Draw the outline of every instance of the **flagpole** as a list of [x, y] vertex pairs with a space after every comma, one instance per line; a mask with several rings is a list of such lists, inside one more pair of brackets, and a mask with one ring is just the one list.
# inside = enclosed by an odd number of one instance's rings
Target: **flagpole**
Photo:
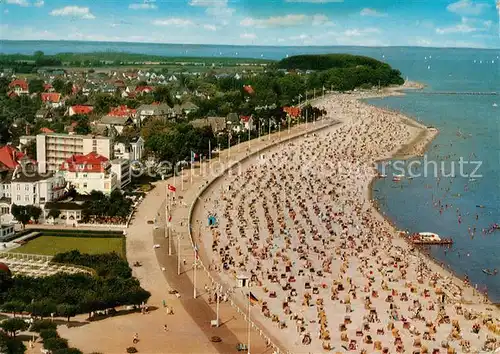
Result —
[[306, 113], [305, 117], [306, 115], [305, 120], [306, 129], [307, 131], [308, 123], [308, 110], [306, 106], [306, 112], [304, 113]]
[[251, 340], [251, 330], [250, 321], [251, 321], [250, 317], [251, 313], [250, 311], [251, 307], [251, 303], [250, 298], [251, 293], [249, 291], [248, 300], [248, 334], [247, 343], [248, 341], [247, 353], [250, 354], [251, 343], [250, 338]]
[[169, 255], [170, 257], [172, 254], [171, 233], [170, 226], [171, 216], [172, 210], [171, 212], [172, 204], [172, 200], [171, 191], [169, 191], [169, 205], [168, 209], [169, 215], [167, 222], [168, 239]]
[[[249, 118], [248, 133], [248, 146], [250, 149], [250, 141], [251, 127], [250, 120]], [[253, 123], [253, 117], [252, 119], [252, 125]]]
[[193, 182], [193, 166], [194, 162], [193, 153], [191, 150], [191, 166], [190, 173], [191, 171], [190, 176], [190, 183], [192, 186]]
[[181, 253], [180, 246], [180, 233], [178, 233], [177, 242], [177, 259], [178, 257], [177, 262], [177, 274], [180, 275], [181, 271], [181, 262], [180, 251]]
[[197, 259], [197, 255], [196, 244], [195, 246], [194, 252], [195, 260], [194, 258], [193, 277], [193, 294], [195, 300], [197, 298], [196, 285], [196, 277]]
[[211, 141], [209, 138], [209, 160], [211, 160]]
[[270, 118], [268, 118], [268, 140], [270, 140], [271, 136], [271, 129], [270, 122]]
[[231, 150], [229, 149], [231, 148], [230, 141], [230, 136], [228, 133], [228, 158], [230, 158], [230, 154]]
[[218, 147], [218, 160], [220, 164], [221, 156], [221, 147], [219, 142]]
[[216, 298], [217, 296], [216, 303], [216, 319], [217, 327], [219, 327], [219, 298], [220, 296], [219, 289], [217, 286]]

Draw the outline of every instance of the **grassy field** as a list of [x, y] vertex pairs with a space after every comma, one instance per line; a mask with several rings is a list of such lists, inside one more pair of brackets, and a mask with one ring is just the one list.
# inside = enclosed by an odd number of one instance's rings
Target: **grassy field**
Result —
[[13, 252], [18, 253], [49, 255], [70, 251], [76, 249], [82, 253], [93, 254], [108, 253], [113, 251], [124, 257], [123, 250], [124, 238], [93, 238], [89, 237], [85, 238], [75, 237], [47, 236], [41, 236], [30, 241], [26, 244], [13, 250]]

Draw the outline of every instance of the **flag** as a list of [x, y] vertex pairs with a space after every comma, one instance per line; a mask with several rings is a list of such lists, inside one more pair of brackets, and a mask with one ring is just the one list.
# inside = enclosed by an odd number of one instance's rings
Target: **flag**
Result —
[[200, 156], [196, 153], [192, 151], [191, 152], [191, 160], [192, 162], [197, 158]]
[[176, 192], [176, 187], [172, 185], [168, 184], [168, 190], [172, 192]]
[[171, 222], [172, 218], [171, 214], [170, 216], [169, 214], [168, 220], [169, 224]]
[[259, 301], [258, 300], [253, 294], [251, 291], [249, 294], [249, 300], [252, 305], [257, 304], [258, 304]]

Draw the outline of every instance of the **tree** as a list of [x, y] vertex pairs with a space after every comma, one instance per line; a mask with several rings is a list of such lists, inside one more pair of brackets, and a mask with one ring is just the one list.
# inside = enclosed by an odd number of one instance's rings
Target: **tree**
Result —
[[36, 145], [36, 140], [30, 140], [25, 147], [25, 151], [28, 156], [32, 159], [35, 160], [37, 156]]
[[57, 327], [57, 325], [53, 322], [50, 320], [36, 320], [31, 326], [30, 331], [35, 332], [40, 332], [45, 329], [54, 329], [54, 331]]
[[36, 301], [29, 304], [28, 305], [26, 309], [29, 312], [34, 316], [47, 317], [56, 312], [57, 309], [55, 303], [54, 303], [49, 300], [42, 300], [40, 301]]
[[71, 317], [73, 317], [77, 314], [78, 310], [76, 306], [65, 304], [61, 304], [57, 306], [57, 314], [62, 317], [66, 317], [68, 322], [69, 322]]
[[48, 214], [49, 219], [51, 216], [53, 219], [57, 219], [60, 216], [61, 212], [59, 209], [55, 208], [56, 209], [50, 209], [50, 210]]
[[65, 86], [65, 81], [59, 78], [56, 78], [52, 83], [52, 85], [55, 91], [61, 93], [63, 90]]
[[27, 212], [33, 220], [35, 220], [37, 223], [42, 213], [41, 207], [40, 209], [39, 207], [32, 205], [28, 205], [27, 207], [26, 205]]
[[21, 301], [12, 301], [4, 303], [1, 307], [2, 311], [7, 312], [11, 312], [15, 318], [16, 313], [20, 313], [25, 310], [26, 305]]
[[36, 93], [43, 92], [44, 90], [44, 81], [40, 79], [33, 79], [29, 81], [29, 92], [32, 93]]
[[2, 332], [0, 332], [0, 353], [19, 354], [24, 354], [26, 350], [26, 347], [20, 339], [14, 338], [9, 337], [6, 333]]
[[24, 229], [26, 224], [30, 221], [31, 217], [31, 216], [28, 212], [25, 206], [21, 206], [19, 205], [13, 204], [11, 210], [11, 212], [15, 219], [21, 223]]
[[46, 339], [53, 338], [58, 338], [59, 336], [59, 335], [56, 329], [44, 329], [40, 331], [40, 337], [45, 341]]
[[167, 86], [158, 86], [155, 90], [153, 94], [154, 100], [158, 102], [166, 103], [171, 107], [173, 107], [173, 100], [169, 90]]
[[68, 348], [68, 342], [66, 339], [62, 338], [49, 338], [45, 340], [44, 339], [43, 345], [44, 349], [46, 349], [52, 352], [57, 350], [66, 349]]
[[29, 328], [29, 324], [22, 319], [18, 317], [16, 318], [12, 318], [5, 320], [1, 323], [0, 322], [0, 327], [6, 332], [10, 334], [11, 337], [15, 338], [18, 332], [27, 330]]
[[52, 352], [52, 354], [84, 354], [79, 349], [75, 348], [65, 348], [63, 349], [59, 349]]

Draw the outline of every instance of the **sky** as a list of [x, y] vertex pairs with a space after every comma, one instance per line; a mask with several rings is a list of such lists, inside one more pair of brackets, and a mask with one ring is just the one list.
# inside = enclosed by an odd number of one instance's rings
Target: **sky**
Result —
[[494, 0], [280, 0], [0, 0], [0, 39], [25, 40], [71, 40], [170, 43], [248, 45], [350, 45], [373, 46], [410, 46], [500, 48], [500, 33], [499, 29], [500, 1], [496, 4]]

